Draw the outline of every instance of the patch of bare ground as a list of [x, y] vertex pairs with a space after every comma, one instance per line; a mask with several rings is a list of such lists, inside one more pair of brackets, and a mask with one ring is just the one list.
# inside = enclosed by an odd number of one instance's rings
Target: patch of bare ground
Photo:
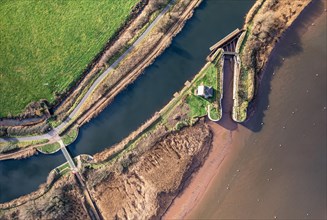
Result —
[[213, 135], [212, 148], [208, 156], [204, 161], [202, 166], [198, 171], [193, 173], [192, 178], [190, 182], [186, 188], [176, 197], [171, 205], [163, 217], [163, 219], [185, 219], [190, 212], [201, 200], [204, 194], [214, 178], [226, 156], [231, 149], [232, 139], [230, 131], [219, 125], [211, 121], [205, 122], [207, 123]]
[[55, 177], [52, 173], [48, 179], [47, 183], [40, 186], [39, 190], [25, 196], [23, 196], [8, 203], [0, 204], [0, 220], [23, 219], [45, 219], [43, 220], [52, 219], [89, 219], [84, 202], [83, 194], [77, 186], [74, 175], [66, 175], [55, 182]]
[[[182, 189], [194, 171], [199, 167], [211, 148], [211, 141], [212, 135], [207, 125], [202, 122], [198, 122], [195, 126], [185, 128], [177, 132], [172, 132], [163, 137], [157, 137], [153, 146], [139, 157], [131, 164], [123, 167], [120, 171], [114, 170], [109, 165], [99, 170], [91, 170], [88, 175], [87, 181], [90, 186], [92, 196], [105, 219], [145, 219], [154, 218], [162, 216], [173, 200]], [[105, 173], [105, 178], [97, 179]]]

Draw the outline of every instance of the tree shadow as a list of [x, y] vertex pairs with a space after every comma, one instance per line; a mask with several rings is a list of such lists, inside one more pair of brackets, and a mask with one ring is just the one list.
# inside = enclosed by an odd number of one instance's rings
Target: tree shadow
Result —
[[184, 58], [189, 60], [193, 58], [193, 57], [189, 52], [184, 49], [180, 47], [179, 46], [177, 42], [176, 44], [175, 44], [171, 46], [171, 50], [178, 55]]
[[269, 95], [271, 91], [271, 82], [275, 72], [283, 65], [284, 60], [300, 53], [303, 51], [301, 36], [308, 28], [309, 26], [314, 25], [314, 20], [324, 12], [324, 5], [322, 0], [316, 0], [311, 3], [299, 16], [288, 30], [286, 30], [273, 50], [267, 63], [265, 68], [256, 78], [256, 91], [255, 98], [250, 102], [248, 110], [248, 119], [244, 122], [240, 124], [254, 132], [260, 132], [263, 126], [263, 119], [265, 116], [265, 111], [269, 106]]

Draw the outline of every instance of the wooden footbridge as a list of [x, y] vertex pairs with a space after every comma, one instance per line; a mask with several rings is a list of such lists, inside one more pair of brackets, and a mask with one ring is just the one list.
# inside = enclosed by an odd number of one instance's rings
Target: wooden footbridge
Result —
[[57, 133], [54, 138], [55, 138], [60, 145], [61, 152], [62, 152], [69, 165], [70, 169], [75, 176], [77, 182], [82, 190], [84, 197], [84, 206], [91, 220], [101, 220], [103, 219], [94, 201], [91, 196], [84, 179], [82, 175], [80, 173], [78, 168], [75, 164], [74, 160], [71, 156], [61, 138]]
[[219, 48], [221, 48], [224, 50], [224, 54], [227, 55], [235, 55], [236, 53], [235, 49], [236, 49], [237, 42], [240, 36], [244, 30], [243, 29], [239, 29], [237, 28], [225, 37], [209, 48], [210, 49], [210, 53], [207, 57], [207, 61], [211, 62], [215, 59], [214, 55]]

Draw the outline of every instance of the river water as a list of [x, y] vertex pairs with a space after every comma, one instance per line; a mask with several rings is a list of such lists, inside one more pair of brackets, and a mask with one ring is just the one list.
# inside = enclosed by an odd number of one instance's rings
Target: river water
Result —
[[321, 2], [316, 1], [300, 18], [292, 29], [290, 29], [278, 45], [266, 70], [259, 91], [260, 95], [255, 102], [255, 114], [244, 125], [239, 125], [237, 130], [233, 132], [233, 143], [231, 151], [227, 159], [223, 163], [202, 200], [194, 209], [189, 217], [195, 219], [326, 219], [326, 194], [326, 175], [327, 171], [326, 164], [326, 108], [327, 104], [326, 85], [326, 26], [326, 12], [322, 11], [327, 7]]
[[[145, 70], [143, 75], [118, 96], [111, 105], [104, 110], [100, 115], [87, 124], [81, 127], [78, 139], [73, 144], [68, 147], [73, 156], [84, 153], [89, 154], [93, 154], [99, 152], [107, 147], [120, 141], [153, 115], [157, 111], [161, 109], [172, 98], [174, 93], [182, 88], [185, 81], [191, 79], [200, 69], [205, 63], [205, 58], [209, 52], [208, 48], [236, 28], [241, 27], [243, 23], [243, 18], [254, 2], [254, 0], [204, 0], [193, 16], [187, 23], [182, 31], [173, 41], [170, 47], [160, 56], [156, 60], [150, 67]], [[54, 155], [47, 156], [43, 155], [35, 156], [31, 158], [17, 161], [0, 161], [0, 202], [5, 202], [36, 190], [41, 183], [45, 182], [48, 174], [51, 170], [65, 161], [63, 155], [59, 152]]]

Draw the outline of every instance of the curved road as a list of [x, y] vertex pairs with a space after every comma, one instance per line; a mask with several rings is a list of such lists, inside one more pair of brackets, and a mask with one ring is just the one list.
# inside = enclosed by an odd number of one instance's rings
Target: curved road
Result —
[[172, 0], [161, 12], [157, 17], [134, 43], [128, 48], [126, 52], [117, 59], [105, 72], [100, 75], [87, 92], [77, 106], [73, 111], [67, 118], [65, 121], [64, 121], [58, 126], [52, 130], [45, 134], [41, 135], [21, 137], [16, 137], [0, 138], [0, 142], [5, 142], [28, 141], [35, 141], [45, 139], [51, 139], [55, 137], [60, 131], [62, 129], [69, 123], [71, 119], [75, 117], [78, 112], [81, 108], [84, 103], [90, 96], [94, 90], [111, 71], [114, 70], [123, 59], [126, 58], [133, 49], [135, 47], [140, 44], [140, 43], [147, 35], [159, 21], [163, 16], [170, 8], [171, 7], [174, 0]]

